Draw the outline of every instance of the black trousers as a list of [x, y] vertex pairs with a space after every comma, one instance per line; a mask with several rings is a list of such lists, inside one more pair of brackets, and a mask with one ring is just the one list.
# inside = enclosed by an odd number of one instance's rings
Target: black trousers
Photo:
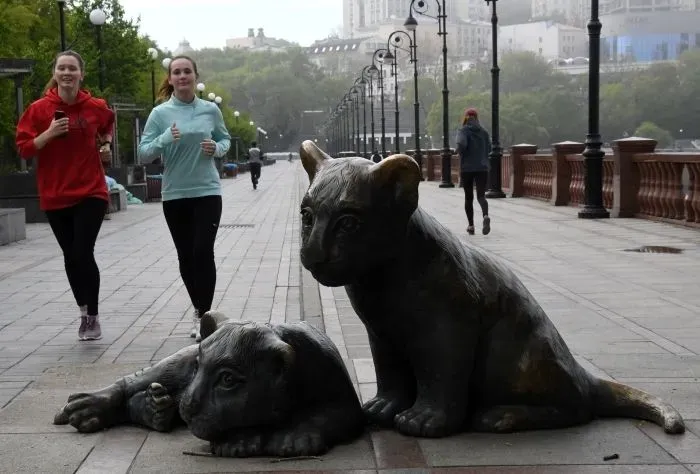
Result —
[[55, 210], [46, 211], [47, 216], [50, 226], [63, 253], [66, 274], [74, 297], [79, 306], [87, 305], [87, 314], [93, 316], [98, 315], [98, 308], [100, 281], [99, 269], [94, 257], [94, 248], [104, 217], [108, 204], [105, 200], [98, 198], [88, 198], [71, 207]]
[[222, 212], [222, 197], [217, 195], [194, 198], [187, 198], [164, 201], [163, 205], [164, 215], [177, 251], [180, 273], [193, 305], [201, 315], [210, 310], [212, 305], [216, 282], [216, 267], [214, 257], [214, 245]]
[[465, 211], [467, 216], [468, 222], [470, 226], [474, 226], [473, 191], [474, 186], [476, 186], [476, 196], [482, 210], [483, 217], [484, 216], [488, 215], [488, 203], [485, 197], [486, 188], [488, 177], [488, 171], [482, 171], [478, 172], [461, 172], [461, 178], [465, 194]]
[[260, 177], [261, 173], [261, 167], [262, 167], [261, 163], [253, 162], [252, 161], [249, 165], [251, 180], [254, 185], [257, 185], [257, 183]]

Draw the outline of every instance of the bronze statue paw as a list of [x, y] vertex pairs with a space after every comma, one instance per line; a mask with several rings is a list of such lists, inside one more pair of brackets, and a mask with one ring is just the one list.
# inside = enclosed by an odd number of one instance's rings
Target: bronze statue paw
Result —
[[402, 434], [419, 437], [440, 437], [448, 435], [455, 431], [454, 420], [450, 418], [444, 410], [424, 406], [418, 407], [415, 406], [397, 415], [394, 420], [396, 427]]
[[363, 410], [367, 419], [371, 422], [383, 427], [393, 427], [395, 416], [411, 406], [411, 402], [404, 397], [392, 394], [382, 395], [378, 395], [366, 402], [363, 406]]
[[245, 457], [258, 456], [262, 454], [262, 435], [242, 435], [234, 437], [222, 442], [211, 442], [210, 447], [212, 454], [222, 457]]
[[54, 418], [54, 424], [60, 425], [69, 424], [74, 427], [80, 432], [85, 433], [90, 433], [98, 431], [108, 427], [112, 425], [116, 416], [116, 412], [119, 402], [118, 394], [113, 393], [109, 389], [91, 393], [81, 393], [71, 394], [68, 399], [68, 402]]
[[150, 425], [154, 430], [166, 432], [171, 430], [175, 419], [177, 418], [178, 407], [173, 398], [168, 393], [166, 388], [157, 383], [151, 383], [146, 392], [146, 403], [145, 407], [151, 422]]
[[311, 456], [323, 454], [328, 451], [328, 447], [321, 433], [317, 430], [312, 428], [307, 430], [301, 429], [277, 432], [272, 435], [267, 445], [265, 450], [268, 455], [283, 457], [288, 457]]

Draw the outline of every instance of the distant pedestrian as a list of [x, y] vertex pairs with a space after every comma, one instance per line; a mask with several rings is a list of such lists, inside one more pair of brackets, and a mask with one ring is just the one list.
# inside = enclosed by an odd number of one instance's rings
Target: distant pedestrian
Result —
[[257, 189], [257, 185], [261, 175], [262, 159], [262, 154], [261, 150], [257, 146], [257, 144], [254, 140], [251, 144], [251, 147], [248, 151], [249, 170], [250, 170], [252, 184], [254, 189]]
[[488, 203], [485, 197], [489, 168], [489, 154], [491, 150], [491, 143], [489, 134], [479, 123], [477, 109], [470, 108], [465, 111], [462, 126], [457, 135], [457, 149], [460, 159], [460, 173], [465, 195], [465, 209], [468, 221], [467, 231], [469, 235], [474, 235], [473, 189], [476, 185], [476, 196], [482, 211], [483, 219], [482, 234], [487, 235], [490, 231], [490, 217], [488, 211]]
[[45, 212], [50, 226], [63, 254], [66, 274], [74, 297], [80, 309], [80, 324], [78, 335], [80, 340], [96, 340], [102, 337], [98, 308], [100, 281], [100, 272], [94, 256], [94, 248], [109, 201], [107, 185], [101, 160], [110, 157], [114, 116], [104, 100], [94, 97], [81, 87], [84, 77], [85, 65], [80, 55], [73, 51], [63, 51], [54, 58], [52, 69], [53, 75], [44, 92], [44, 96], [29, 105], [20, 118], [16, 130], [16, 142], [20, 155], [26, 159], [34, 157], [40, 206]]
[[222, 113], [217, 104], [197, 98], [195, 91], [196, 80], [199, 76], [195, 61], [186, 56], [180, 55], [172, 59], [168, 68], [168, 74], [161, 86], [158, 95], [162, 103], [152, 110], [147, 120], [139, 147], [139, 157], [154, 159], [162, 155], [164, 164], [162, 187], [163, 210], [178, 256], [180, 273], [194, 309], [190, 336], [200, 340], [200, 317], [211, 309], [216, 283], [216, 268], [214, 254], [214, 246], [222, 211], [221, 182], [214, 158], [224, 156], [230, 148], [230, 136], [224, 123]]

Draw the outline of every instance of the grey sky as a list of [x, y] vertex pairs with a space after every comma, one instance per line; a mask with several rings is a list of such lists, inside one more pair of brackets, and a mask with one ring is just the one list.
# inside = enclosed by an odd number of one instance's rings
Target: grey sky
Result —
[[141, 32], [148, 35], [157, 42], [159, 47], [174, 50], [185, 37], [196, 50], [206, 47], [223, 47], [227, 38], [246, 36], [249, 28], [264, 28], [265, 35], [297, 42], [303, 46], [311, 44], [315, 40], [327, 37], [330, 32], [340, 28], [342, 24], [342, 0], [120, 0], [127, 16], [136, 19], [140, 14], [141, 20]]

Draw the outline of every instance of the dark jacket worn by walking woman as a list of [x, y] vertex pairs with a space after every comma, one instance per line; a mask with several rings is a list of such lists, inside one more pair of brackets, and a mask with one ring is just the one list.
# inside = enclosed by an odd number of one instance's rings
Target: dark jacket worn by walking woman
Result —
[[457, 151], [460, 157], [460, 169], [461, 173], [470, 172], [483, 172], [489, 170], [489, 154], [491, 151], [491, 145], [489, 133], [481, 126], [476, 118], [470, 117], [467, 122], [459, 131], [457, 137]]

